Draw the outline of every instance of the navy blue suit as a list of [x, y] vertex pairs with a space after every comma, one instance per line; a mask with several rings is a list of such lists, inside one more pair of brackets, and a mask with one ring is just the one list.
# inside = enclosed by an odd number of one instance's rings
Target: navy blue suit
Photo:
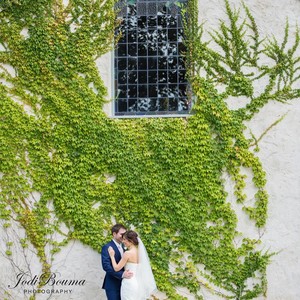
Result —
[[110, 241], [110, 242], [103, 246], [102, 248], [101, 255], [102, 265], [103, 269], [106, 273], [103, 284], [102, 288], [105, 289], [107, 297], [108, 300], [120, 300], [120, 292], [122, 277], [124, 270], [125, 269], [123, 269], [119, 271], [118, 272], [114, 271], [108, 251], [108, 249], [110, 246], [114, 249], [115, 253], [115, 259], [117, 263], [121, 260], [121, 255], [116, 245], [113, 241]]

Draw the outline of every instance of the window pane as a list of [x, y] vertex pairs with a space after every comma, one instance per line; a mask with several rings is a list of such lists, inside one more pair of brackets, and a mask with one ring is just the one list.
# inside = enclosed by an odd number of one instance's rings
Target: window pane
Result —
[[167, 111], [168, 109], [168, 99], [166, 98], [161, 98], [163, 99], [159, 99], [159, 111]]
[[128, 56], [137, 56], [137, 44], [131, 44], [133, 43], [129, 44], [128, 49]]
[[119, 112], [126, 112], [127, 110], [127, 103], [126, 99], [118, 99], [117, 104], [117, 108]]
[[165, 57], [159, 57], [158, 60], [158, 69], [167, 69], [168, 56], [167, 58], [167, 56]]
[[139, 70], [147, 70], [147, 58], [140, 57], [138, 60], [138, 66]]
[[137, 97], [137, 86], [135, 85], [128, 85], [128, 95], [129, 99], [133, 99], [132, 98], [136, 99]]
[[157, 90], [157, 85], [151, 85], [147, 86], [149, 87], [149, 97], [153, 97], [157, 98], [158, 95]]
[[157, 71], [149, 71], [148, 74], [148, 82], [151, 83], [157, 83]]
[[137, 41], [137, 30], [133, 29], [135, 30], [128, 30], [128, 32], [127, 37], [129, 45], [131, 43], [136, 43]]
[[152, 70], [155, 69], [156, 71], [157, 67], [157, 58], [153, 57], [149, 57], [148, 60], [148, 69]]
[[127, 56], [127, 44], [119, 44], [117, 48], [118, 54], [118, 56]]
[[138, 73], [138, 83], [141, 84], [146, 84], [147, 82], [147, 71], [141, 71], [139, 72]]
[[[152, 28], [150, 27], [156, 28], [157, 26], [157, 16], [149, 16], [148, 19], [148, 28]], [[153, 11], [157, 10], [156, 9], [156, 6], [154, 2], [154, 7]], [[151, 7], [151, 3], [149, 3], [149, 8]], [[149, 13], [150, 14], [152, 14], [150, 10]]]
[[151, 106], [151, 99], [149, 98], [143, 98], [139, 97], [137, 101], [137, 111], [143, 111], [141, 112], [149, 111]]
[[138, 56], [147, 56], [147, 45], [145, 44], [138, 44]]
[[137, 72], [133, 71], [129, 72], [128, 73], [128, 83], [131, 84], [137, 84]]
[[178, 100], [175, 98], [169, 98], [169, 110], [172, 111], [177, 111], [178, 109]]
[[119, 72], [118, 75], [118, 80], [119, 84], [126, 84], [127, 82], [127, 72]]

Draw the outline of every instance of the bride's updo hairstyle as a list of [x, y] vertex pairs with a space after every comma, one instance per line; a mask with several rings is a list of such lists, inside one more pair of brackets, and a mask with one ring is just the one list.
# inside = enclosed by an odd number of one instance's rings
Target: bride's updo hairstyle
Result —
[[131, 230], [126, 231], [123, 235], [123, 238], [127, 240], [136, 246], [139, 244], [138, 239], [138, 235], [135, 231]]

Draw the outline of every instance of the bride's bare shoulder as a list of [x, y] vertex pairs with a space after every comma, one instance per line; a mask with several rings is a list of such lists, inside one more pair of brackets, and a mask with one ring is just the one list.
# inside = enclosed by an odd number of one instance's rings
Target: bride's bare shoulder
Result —
[[126, 254], [128, 258], [128, 262], [130, 262], [137, 263], [138, 261], [138, 254], [137, 249], [132, 248], [132, 249], [127, 250], [124, 255]]

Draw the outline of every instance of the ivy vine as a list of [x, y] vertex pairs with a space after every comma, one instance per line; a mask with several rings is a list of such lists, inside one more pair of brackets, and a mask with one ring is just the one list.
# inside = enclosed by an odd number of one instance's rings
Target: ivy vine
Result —
[[[260, 241], [244, 237], [240, 244], [236, 246], [235, 239], [242, 234], [236, 230], [237, 216], [228, 202], [222, 175], [226, 172], [235, 183], [235, 198], [258, 228], [265, 225], [267, 217], [268, 194], [265, 188], [266, 178], [262, 165], [255, 153], [259, 139], [244, 137], [245, 121], [249, 120], [269, 101], [286, 101], [300, 97], [300, 89], [295, 87], [299, 80], [299, 31], [296, 31], [294, 44], [288, 49], [289, 27], [287, 22], [284, 41], [280, 45], [276, 39], [261, 39], [254, 19], [248, 7], [242, 4], [246, 17], [242, 19], [239, 11], [231, 8], [227, 0], [225, 4], [228, 21], [221, 21], [219, 30], [211, 32], [211, 42], [203, 40], [204, 24], [197, 25], [197, 1], [190, 0], [186, 12], [185, 41], [188, 49], [186, 57], [194, 103], [190, 118], [109, 119], [101, 110], [106, 100], [107, 92], [95, 63], [96, 59], [111, 50], [117, 25], [113, 0], [71, 0], [66, 3], [61, 0], [5, 0], [0, 2], [0, 190], [0, 215], [5, 231], [14, 222], [18, 222], [25, 230], [24, 248], [29, 242], [36, 250], [45, 274], [51, 271], [51, 263], [46, 254], [45, 247], [51, 243], [53, 255], [72, 239], [77, 239], [98, 251], [108, 239], [112, 218], [136, 229], [142, 237], [149, 253], [158, 287], [170, 299], [186, 299], [179, 295], [175, 287], [185, 287], [198, 299], [202, 299], [201, 290], [204, 286], [225, 299], [252, 299], [266, 292], [266, 270], [271, 254], [260, 250], [257, 246]], [[251, 169], [253, 183], [256, 187], [255, 204], [246, 206], [245, 179], [242, 168]], [[229, 109], [226, 100], [231, 97], [243, 96], [249, 100], [244, 107], [236, 110]], [[262, 92], [255, 91], [255, 82], [261, 80], [268, 81]], [[50, 239], [53, 233], [61, 233], [64, 238], [60, 243]], [[266, 57], [272, 62], [268, 65], [260, 64], [260, 57]], [[11, 256], [14, 244], [9, 241], [6, 255]], [[69, 231], [63, 234], [60, 227], [64, 223]], [[248, 285], [249, 279], [256, 283]]]

